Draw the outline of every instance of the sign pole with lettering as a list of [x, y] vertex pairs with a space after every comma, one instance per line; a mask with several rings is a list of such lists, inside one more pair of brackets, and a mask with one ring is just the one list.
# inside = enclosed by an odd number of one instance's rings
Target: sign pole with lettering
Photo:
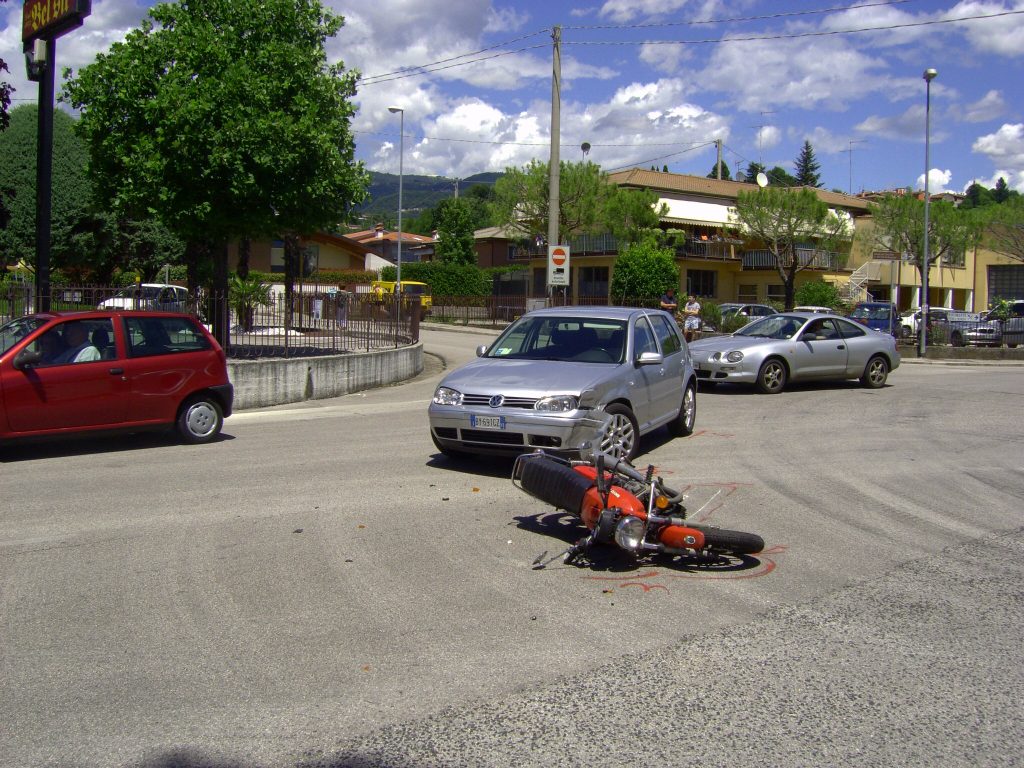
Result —
[[50, 310], [50, 266], [52, 182], [52, 148], [56, 38], [81, 25], [85, 17], [91, 13], [91, 0], [25, 0], [23, 7], [23, 44], [27, 60], [29, 80], [38, 81], [37, 201], [36, 207], [36, 310], [45, 312]]

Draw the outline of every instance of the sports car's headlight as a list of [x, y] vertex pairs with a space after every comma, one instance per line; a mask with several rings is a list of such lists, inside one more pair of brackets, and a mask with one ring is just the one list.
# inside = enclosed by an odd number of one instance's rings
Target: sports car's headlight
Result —
[[435, 392], [433, 398], [434, 403], [440, 405], [457, 406], [462, 404], [462, 393], [450, 388], [441, 386]]
[[743, 360], [744, 355], [742, 351], [736, 350], [729, 352], [726, 356], [727, 361], [733, 363], [737, 363]]
[[616, 542], [623, 548], [629, 550], [635, 550], [639, 549], [642, 543], [646, 527], [645, 522], [639, 518], [632, 516], [624, 516], [618, 523], [616, 527], [614, 537]]
[[566, 412], [578, 409], [578, 402], [576, 397], [571, 395], [546, 396], [538, 400], [534, 406], [537, 411], [548, 412]]

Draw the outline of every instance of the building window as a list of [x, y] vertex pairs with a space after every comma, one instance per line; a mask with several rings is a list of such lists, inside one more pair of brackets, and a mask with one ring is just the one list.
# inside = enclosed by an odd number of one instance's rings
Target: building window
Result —
[[740, 284], [738, 287], [738, 291], [737, 300], [742, 303], [751, 302], [749, 303], [757, 302], [757, 286], [752, 284]]
[[[296, 266], [297, 277], [301, 278], [310, 276], [318, 269], [319, 251], [319, 245], [314, 244], [303, 247], [300, 251], [299, 262]], [[284, 241], [276, 240], [271, 243], [270, 263], [271, 273], [285, 273], [285, 252]]]
[[713, 270], [688, 270], [686, 274], [686, 286], [687, 294], [702, 297], [715, 297], [717, 294], [717, 272]]
[[769, 284], [767, 287], [767, 300], [770, 302], [784, 303], [785, 299], [785, 286], [782, 284]]
[[578, 268], [577, 273], [579, 296], [593, 298], [607, 298], [609, 286], [609, 267], [587, 266]]

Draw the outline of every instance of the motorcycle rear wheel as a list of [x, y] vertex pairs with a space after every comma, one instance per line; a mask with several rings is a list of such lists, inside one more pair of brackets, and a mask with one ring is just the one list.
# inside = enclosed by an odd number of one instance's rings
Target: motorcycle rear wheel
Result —
[[711, 550], [736, 554], [755, 554], [764, 550], [764, 542], [763, 538], [755, 534], [718, 528], [693, 525], [691, 526], [702, 531], [705, 537], [705, 547]]

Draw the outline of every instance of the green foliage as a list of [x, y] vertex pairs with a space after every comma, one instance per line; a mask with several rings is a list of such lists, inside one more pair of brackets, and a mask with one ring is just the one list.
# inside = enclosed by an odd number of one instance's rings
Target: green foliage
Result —
[[476, 258], [473, 222], [471, 218], [469, 205], [461, 199], [452, 199], [441, 202], [436, 213], [436, 228], [439, 240], [435, 248], [437, 260], [450, 264], [476, 264]]
[[[534, 160], [523, 169], [507, 168], [503, 176], [495, 183], [495, 198], [492, 209], [495, 224], [525, 237], [544, 235], [548, 232], [549, 186], [548, 164]], [[567, 242], [574, 235], [597, 232], [601, 229], [601, 214], [610, 185], [606, 183], [599, 166], [589, 162], [573, 163], [563, 161], [560, 166], [558, 229], [559, 242]]]
[[784, 285], [786, 310], [794, 306], [795, 279], [798, 273], [808, 266], [801, 262], [798, 249], [809, 243], [822, 250], [837, 250], [841, 242], [850, 239], [850, 230], [846, 218], [834, 215], [813, 190], [802, 188], [779, 188], [770, 186], [753, 191], [741, 191], [738, 195], [733, 223], [748, 240], [761, 241], [774, 258], [776, 269]]
[[[36, 209], [36, 154], [38, 123], [38, 106], [29, 104], [20, 106], [11, 111], [11, 122], [8, 130], [0, 134], [0, 189], [5, 191], [5, 205], [10, 217], [7, 226], [0, 230], [0, 270], [23, 259], [30, 265], [35, 265]], [[86, 175], [87, 155], [85, 146], [74, 134], [72, 118], [63, 110], [55, 110], [53, 120], [53, 156], [51, 221], [54, 268], [75, 261], [73, 245], [69, 240], [77, 224], [88, 214], [92, 196], [92, 188]], [[68, 255], [59, 262], [57, 254]]]
[[838, 307], [842, 301], [839, 290], [835, 284], [821, 280], [814, 280], [802, 284], [795, 289], [794, 301], [796, 305], [823, 306], [833, 308]]
[[803, 147], [795, 163], [795, 167], [796, 173], [795, 178], [796, 184], [801, 186], [820, 187], [820, 164], [816, 159], [812, 146], [808, 140], [805, 140]]
[[762, 163], [753, 161], [748, 164], [746, 171], [741, 180], [743, 180], [749, 183], [756, 183], [756, 178], [758, 173], [766, 173], [767, 169]]
[[1006, 321], [1010, 319], [1012, 313], [1013, 301], [1001, 298], [996, 298], [991, 304], [989, 309], [992, 310], [995, 318], [1001, 321]]
[[1018, 261], [1024, 261], [1024, 198], [1017, 196], [1008, 198], [1006, 202], [986, 209], [984, 221], [986, 226], [984, 238], [987, 245], [991, 248]]
[[796, 187], [800, 185], [796, 177], [790, 174], [787, 170], [780, 166], [775, 166], [766, 172], [770, 186], [783, 187]]
[[[721, 165], [722, 167], [722, 180], [731, 180], [731, 173], [728, 164], [723, 160]], [[717, 179], [717, 160], [716, 163], [712, 165], [711, 171], [707, 174], [707, 178], [712, 179]]]
[[[484, 296], [490, 294], [491, 282], [488, 272], [480, 269], [474, 265], [434, 262], [402, 263], [402, 280], [423, 282], [429, 285], [433, 296]], [[381, 271], [381, 280], [396, 280], [396, 270], [394, 266], [386, 266]]]
[[[908, 254], [920, 273], [924, 262], [925, 241], [924, 224], [924, 201], [913, 195], [887, 195], [871, 206], [874, 221], [876, 241], [881, 247], [903, 254]], [[984, 216], [977, 210], [961, 209], [946, 201], [934, 201], [929, 206], [928, 263], [933, 264], [948, 254], [953, 255], [963, 252], [977, 244], [982, 235], [985, 222]]]
[[271, 305], [270, 290], [270, 285], [251, 275], [245, 279], [234, 274], [229, 281], [229, 305], [236, 315], [239, 324], [245, 332], [253, 329], [255, 308], [259, 306], [267, 306]]
[[601, 220], [603, 224], [602, 229], [612, 234], [623, 248], [648, 236], [660, 235], [661, 231], [658, 226], [660, 218], [667, 214], [667, 205], [658, 206], [659, 195], [648, 189], [639, 190], [622, 188], [614, 185], [608, 185]]
[[354, 143], [350, 127], [356, 75], [326, 61], [325, 44], [343, 24], [342, 18], [325, 9], [318, 0], [205, 0], [201, 2], [163, 2], [150, 9], [148, 21], [65, 83], [62, 99], [81, 112], [80, 132], [89, 146], [91, 172], [108, 207], [119, 213], [158, 212], [167, 225], [186, 240], [221, 243], [236, 237], [313, 231], [340, 223], [351, 203], [361, 201], [367, 180], [362, 165], [354, 162]]
[[374, 271], [356, 270], [328, 270], [322, 269], [315, 272], [311, 279], [317, 282], [338, 284], [340, 286], [359, 284], [368, 284], [373, 281], [378, 279], [378, 273]]
[[653, 238], [646, 238], [625, 248], [616, 260], [610, 287], [610, 297], [614, 303], [657, 306], [658, 299], [669, 287], [678, 289], [680, 281], [679, 269], [675, 261], [674, 253], [671, 249], [660, 247]]

